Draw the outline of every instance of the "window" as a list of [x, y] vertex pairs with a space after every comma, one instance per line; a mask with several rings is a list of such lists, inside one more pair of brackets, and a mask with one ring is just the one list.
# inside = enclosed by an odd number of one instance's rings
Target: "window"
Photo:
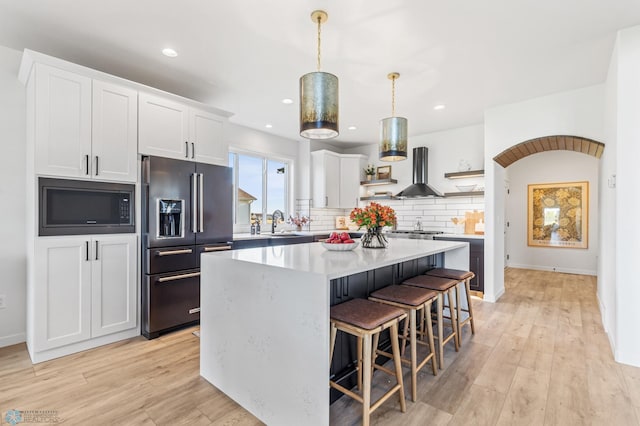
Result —
[[273, 211], [280, 210], [283, 214], [288, 219], [290, 199], [288, 179], [292, 161], [262, 156], [258, 154], [234, 152], [230, 151], [229, 156], [229, 165], [233, 170], [234, 198], [233, 202], [234, 210], [234, 232], [248, 232], [251, 223], [259, 220], [263, 231], [267, 233], [267, 226], [271, 227]]

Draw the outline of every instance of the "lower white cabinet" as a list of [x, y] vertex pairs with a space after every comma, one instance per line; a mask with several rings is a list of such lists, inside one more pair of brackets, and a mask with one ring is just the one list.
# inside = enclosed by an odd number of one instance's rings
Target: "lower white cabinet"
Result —
[[32, 340], [33, 351], [40, 352], [137, 327], [137, 273], [137, 239], [135, 235], [122, 235], [108, 235], [38, 238], [35, 244], [35, 268], [33, 286], [33, 326], [28, 328], [34, 333]]

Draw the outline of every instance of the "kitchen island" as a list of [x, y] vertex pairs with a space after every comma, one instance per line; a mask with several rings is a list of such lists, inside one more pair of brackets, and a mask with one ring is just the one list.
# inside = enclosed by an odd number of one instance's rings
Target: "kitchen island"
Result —
[[200, 375], [261, 420], [269, 425], [328, 425], [330, 400], [329, 383], [329, 310], [331, 305], [343, 301], [348, 297], [366, 297], [367, 293], [350, 293], [350, 282], [360, 281], [364, 288], [391, 285], [436, 266], [461, 269], [468, 268], [469, 245], [465, 242], [422, 240], [392, 240], [387, 249], [357, 249], [344, 252], [325, 250], [319, 242], [287, 246], [267, 247], [203, 254], [201, 261], [201, 330]]

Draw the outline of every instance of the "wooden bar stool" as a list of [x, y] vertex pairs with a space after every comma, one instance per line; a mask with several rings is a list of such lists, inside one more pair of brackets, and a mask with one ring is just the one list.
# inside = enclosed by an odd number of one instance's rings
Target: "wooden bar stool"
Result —
[[[436, 268], [426, 272], [427, 275], [438, 277], [453, 279], [459, 282], [456, 288], [456, 311], [458, 334], [458, 339], [459, 345], [461, 345], [462, 335], [462, 328], [465, 324], [469, 324], [473, 335], [475, 334], [475, 327], [472, 304], [470, 293], [470, 282], [475, 276], [474, 272], [461, 270], [444, 268]], [[466, 309], [460, 304], [460, 286], [464, 283], [467, 307]], [[465, 312], [467, 316], [463, 321], [461, 312]]]
[[[401, 352], [403, 356], [407, 340], [410, 344], [410, 360], [402, 357], [401, 361], [411, 366], [411, 392], [412, 402], [417, 400], [417, 372], [431, 359], [433, 375], [437, 375], [436, 355], [433, 338], [431, 315], [432, 302], [438, 297], [437, 292], [416, 287], [393, 285], [374, 292], [370, 295], [369, 300], [387, 304], [403, 309], [409, 317], [405, 324], [403, 333], [400, 338], [403, 342]], [[417, 343], [429, 347], [429, 354], [418, 364], [417, 357]], [[421, 318], [421, 330], [417, 331], [417, 317], [419, 311]], [[376, 352], [391, 358], [391, 354], [380, 351]], [[377, 347], [378, 334], [374, 338], [374, 347]], [[425, 341], [417, 341], [418, 333]], [[376, 353], [371, 361], [375, 363]]]
[[[353, 299], [330, 308], [330, 364], [332, 360], [338, 330], [345, 332], [357, 337], [358, 341], [358, 387], [361, 391], [362, 396], [330, 380], [330, 386], [353, 398], [363, 404], [363, 425], [368, 426], [371, 413], [375, 410], [395, 392], [399, 393], [401, 412], [406, 412], [402, 374], [401, 359], [398, 341], [398, 323], [408, 316], [403, 310], [395, 307], [363, 299]], [[387, 328], [390, 328], [392, 350], [395, 372], [373, 363], [372, 348], [372, 338]], [[371, 405], [371, 390], [372, 372], [374, 368], [381, 370], [396, 377], [397, 383], [379, 399]], [[373, 352], [378, 350], [374, 347]]]
[[[441, 370], [444, 366], [444, 345], [453, 339], [456, 352], [460, 349], [457, 337], [458, 332], [457, 327], [456, 312], [453, 308], [454, 292], [456, 286], [458, 282], [452, 279], [437, 277], [426, 275], [419, 275], [404, 281], [402, 285], [412, 286], [430, 290], [436, 291], [438, 295], [436, 312], [437, 318], [437, 337], [433, 338], [438, 340], [439, 364]], [[444, 336], [444, 329], [443, 325], [444, 319], [448, 319], [451, 324], [452, 332], [448, 336]], [[449, 307], [449, 316], [444, 315], [444, 308]], [[444, 298], [446, 293], [448, 301], [445, 305]]]

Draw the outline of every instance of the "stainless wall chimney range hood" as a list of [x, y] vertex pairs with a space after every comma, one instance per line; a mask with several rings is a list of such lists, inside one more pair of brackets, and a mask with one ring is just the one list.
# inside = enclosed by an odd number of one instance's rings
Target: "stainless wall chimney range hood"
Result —
[[399, 198], [411, 198], [434, 197], [442, 197], [442, 194], [428, 184], [428, 149], [425, 147], [417, 147], [413, 149], [413, 184], [409, 186], [395, 196]]

